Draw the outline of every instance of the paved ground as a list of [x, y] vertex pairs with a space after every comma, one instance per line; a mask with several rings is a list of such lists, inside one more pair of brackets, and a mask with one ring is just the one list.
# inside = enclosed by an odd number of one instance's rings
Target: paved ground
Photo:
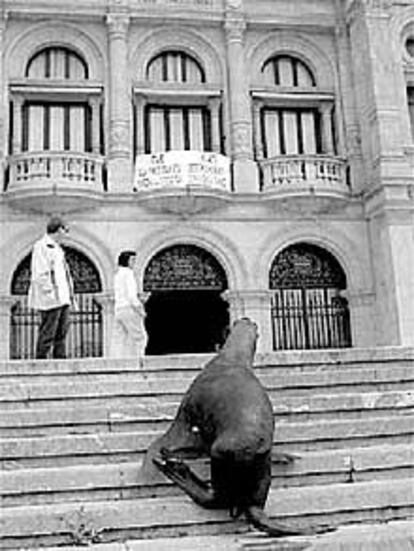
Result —
[[[312, 551], [414, 551], [414, 520], [412, 521], [397, 521], [379, 524], [352, 525], [340, 528], [336, 532], [310, 538], [284, 538], [283, 540], [267, 537], [257, 533], [238, 535], [207, 536], [195, 537], [172, 538], [153, 540], [132, 540], [119, 543], [97, 544], [88, 547], [94, 551], [299, 551], [303, 550]], [[47, 551], [69, 551], [84, 550], [85, 546], [79, 547], [72, 546], [70, 547], [47, 548]]]

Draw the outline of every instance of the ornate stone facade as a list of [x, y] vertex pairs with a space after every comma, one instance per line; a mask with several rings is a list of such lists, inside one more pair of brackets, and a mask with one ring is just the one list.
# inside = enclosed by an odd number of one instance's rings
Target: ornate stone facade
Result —
[[[162, 250], [204, 250], [196, 264], [174, 256], [168, 270], [194, 270], [185, 281], [205, 281], [221, 273], [220, 285], [203, 290], [226, 302], [231, 320], [247, 314], [259, 323], [259, 350], [268, 351], [273, 348], [272, 302], [276, 291], [268, 284], [274, 260], [291, 246], [318, 246], [341, 267], [341, 285], [331, 282], [330, 291], [341, 290], [348, 302], [353, 346], [414, 344], [414, 205], [411, 194], [413, 137], [407, 94], [414, 85], [414, 63], [408, 47], [414, 39], [414, 10], [402, 4], [383, 0], [312, 3], [300, 1], [288, 13], [274, 2], [247, 0], [155, 0], [69, 1], [58, 11], [53, 0], [4, 1], [0, 29], [0, 186], [0, 288], [2, 319], [0, 338], [3, 357], [9, 356], [10, 312], [17, 299], [12, 284], [17, 268], [43, 230], [49, 212], [65, 212], [71, 227], [67, 245], [90, 258], [100, 276], [102, 287], [95, 297], [103, 307], [103, 348], [106, 354], [111, 333], [113, 272], [121, 249], [137, 250], [136, 276], [142, 292], [147, 271]], [[137, 156], [158, 152], [162, 150], [206, 150], [228, 158], [231, 166], [231, 192], [200, 186], [133, 191]], [[45, 52], [46, 69], [36, 68], [39, 78], [28, 81], [28, 66], [39, 52]], [[83, 61], [88, 77], [81, 81], [71, 66], [72, 56]], [[204, 305], [199, 314], [200, 332], [215, 312]], [[172, 293], [175, 305], [185, 291], [176, 284], [157, 292]], [[207, 278], [211, 264], [201, 258], [214, 258], [217, 263], [215, 273]], [[198, 209], [182, 214], [186, 201], [195, 201]], [[156, 170], [181, 170], [179, 162], [161, 166]], [[158, 58], [157, 68], [150, 74], [149, 65]]]

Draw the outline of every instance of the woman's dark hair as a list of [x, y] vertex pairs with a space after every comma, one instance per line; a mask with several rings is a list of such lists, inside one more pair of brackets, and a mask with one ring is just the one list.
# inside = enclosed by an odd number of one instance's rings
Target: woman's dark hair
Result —
[[118, 264], [119, 266], [128, 267], [130, 257], [136, 256], [136, 252], [135, 251], [127, 250], [128, 251], [123, 251], [119, 254], [118, 259]]

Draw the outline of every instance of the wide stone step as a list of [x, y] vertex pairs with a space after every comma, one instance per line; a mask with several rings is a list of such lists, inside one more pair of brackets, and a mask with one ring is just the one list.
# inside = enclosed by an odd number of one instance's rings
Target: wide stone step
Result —
[[[108, 381], [96, 379], [81, 381], [69, 382], [65, 384], [55, 383], [4, 383], [0, 384], [0, 400], [4, 406], [14, 407], [19, 403], [24, 403], [26, 407], [37, 402], [47, 402], [49, 408], [64, 400], [90, 401], [105, 398], [159, 396], [164, 398], [179, 397], [186, 391], [192, 379], [187, 377], [173, 378], [161, 380], [138, 373], [133, 379]], [[412, 367], [394, 367], [393, 369], [379, 370], [374, 368], [362, 370], [350, 370], [332, 373], [328, 371], [321, 372], [292, 374], [280, 378], [276, 374], [260, 375], [260, 380], [271, 396], [277, 393], [285, 395], [294, 395], [310, 393], [326, 393], [351, 392], [357, 385], [360, 392], [399, 390], [412, 390], [414, 382], [414, 372]]]
[[[179, 401], [164, 401], [157, 397], [146, 397], [129, 406], [122, 400], [117, 404], [112, 403], [93, 406], [72, 407], [62, 404], [60, 408], [51, 412], [50, 408], [9, 410], [0, 412], [0, 433], [2, 437], [39, 435], [83, 432], [97, 432], [107, 430], [130, 430], [131, 428], [146, 427], [154, 429], [162, 422], [171, 422], [177, 411]], [[361, 418], [365, 416], [400, 415], [414, 413], [414, 391], [392, 391], [390, 392], [358, 393], [334, 395], [324, 394], [320, 395], [290, 396], [273, 397], [273, 405], [276, 422], [280, 420], [292, 421], [349, 418]]]
[[[186, 497], [168, 497], [164, 498], [36, 505], [17, 507], [4, 507], [2, 512], [3, 522], [3, 548], [18, 547], [34, 547], [47, 544], [71, 544], [82, 536], [108, 541], [133, 537], [148, 538], [176, 535], [196, 535], [246, 531], [246, 524], [242, 519], [233, 522], [226, 511], [209, 511], [195, 505]], [[407, 518], [413, 513], [413, 491], [410, 479], [395, 479], [391, 481], [381, 481], [271, 490], [266, 507], [267, 514], [283, 522], [306, 523], [316, 522], [332, 525], [370, 520], [383, 521]]]
[[[357, 523], [340, 527], [336, 531], [320, 535], [276, 538], [257, 532], [251, 532], [244, 534], [229, 534], [164, 538], [159, 538], [152, 540], [144, 539], [126, 540], [115, 545], [110, 543], [97, 544], [92, 548], [96, 551], [305, 551], [353, 551], [357, 550], [364, 551], [412, 551], [413, 545], [414, 520], [390, 521], [385, 524], [373, 523]], [[83, 551], [85, 543], [76, 545], [45, 548], [45, 551]]]
[[[0, 494], [3, 506], [8, 506], [90, 500], [109, 499], [128, 499], [155, 496], [180, 495], [181, 491], [160, 473], [155, 480], [147, 481], [140, 471], [141, 461], [125, 463], [27, 469], [3, 470], [0, 474]], [[371, 480], [406, 478], [414, 474], [414, 448], [409, 445], [401, 445], [389, 446], [385, 445], [365, 448], [326, 450], [322, 452], [305, 452], [290, 465], [272, 464], [272, 487], [275, 488], [348, 482], [359, 482]], [[209, 478], [210, 470], [208, 461], [191, 462], [194, 469], [204, 480]]]
[[[141, 369], [152, 370], [154, 374], [175, 371], [201, 369], [213, 355], [209, 354], [181, 354], [177, 355], [155, 356], [144, 357], [139, 364], [136, 360], [128, 359], [115, 359], [97, 358], [62, 360], [28, 360], [0, 362], [0, 377], [17, 376], [27, 376], [31, 378], [41, 375], [63, 376], [67, 374], [95, 373], [117, 373], [124, 371], [130, 371], [134, 372]], [[411, 365], [414, 360], [414, 347], [395, 347], [335, 349], [294, 351], [275, 352], [255, 355], [255, 365], [265, 370], [269, 368], [272, 370], [286, 367], [300, 371], [330, 370], [336, 367], [340, 369], [363, 369], [367, 366], [381, 368], [394, 365]]]
[[[2, 464], [4, 468], [11, 468], [18, 463], [22, 466], [47, 466], [91, 462], [91, 463], [130, 460], [134, 460], [145, 451], [153, 440], [161, 432], [155, 431], [113, 432], [113, 428], [108, 426], [107, 431], [93, 434], [74, 434], [19, 438], [6, 438], [2, 440]], [[321, 422], [279, 422], [276, 427], [275, 436], [275, 446], [286, 451], [315, 450], [387, 444], [403, 444], [411, 442], [414, 434], [414, 417], [407, 415], [387, 417], [383, 416], [378, 418], [343, 420], [332, 420]]]

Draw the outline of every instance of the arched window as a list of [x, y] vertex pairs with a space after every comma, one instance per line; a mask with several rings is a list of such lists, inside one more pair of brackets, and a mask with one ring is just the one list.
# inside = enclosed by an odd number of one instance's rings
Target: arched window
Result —
[[316, 80], [310, 68], [302, 61], [296, 57], [284, 55], [280, 55], [269, 58], [263, 65], [262, 70], [263, 79], [266, 84], [279, 86], [289, 88], [311, 88], [316, 86]]
[[[155, 97], [151, 97], [146, 104], [145, 113], [145, 153], [188, 150], [203, 151], [219, 150], [220, 145], [218, 136], [213, 145], [211, 122], [211, 103], [207, 97], [203, 97], [203, 87], [206, 82], [204, 69], [196, 59], [184, 52], [175, 50], [163, 52], [157, 55], [149, 62], [146, 73], [148, 81], [157, 86], [162, 85], [163, 89], [170, 86], [174, 92], [164, 96], [158, 93]], [[219, 135], [219, 128], [215, 128], [215, 135]], [[219, 108], [216, 102], [215, 110]]]
[[205, 83], [205, 74], [203, 69], [199, 63], [191, 56], [184, 52], [178, 51], [168, 51], [155, 56], [149, 63], [147, 69], [147, 80], [151, 81], [162, 82], [191, 83]]
[[[53, 87], [47, 92], [40, 92], [32, 96], [28, 95], [23, 107], [22, 134], [22, 151], [34, 152], [43, 151], [55, 151], [90, 152], [92, 148], [91, 132], [92, 128], [91, 117], [91, 108], [84, 96], [71, 93], [67, 94], [63, 97], [60, 93], [53, 93]], [[75, 52], [67, 48], [59, 47], [48, 47], [35, 54], [28, 62], [25, 74], [26, 78], [35, 81], [37, 85], [42, 81], [66, 81], [77, 82], [88, 79], [89, 72], [87, 62]]]
[[29, 61], [26, 67], [25, 76], [31, 79], [51, 79], [74, 80], [81, 80], [88, 79], [89, 75], [88, 67], [85, 61], [75, 52], [67, 48], [59, 47], [48, 47], [35, 54]]
[[298, 58], [285, 55], [273, 56], [265, 62], [262, 68], [263, 81], [267, 85], [280, 87], [280, 94], [276, 101], [270, 102], [263, 107], [261, 115], [263, 148], [263, 157], [270, 158], [285, 155], [317, 154], [322, 152], [321, 127], [320, 113], [317, 103], [313, 102], [311, 96], [307, 96], [305, 102], [303, 97], [295, 96], [298, 90], [314, 90], [316, 86], [316, 80], [310, 68]]
[[271, 266], [269, 274], [269, 286], [273, 293], [272, 306], [273, 340], [274, 349], [299, 349], [345, 347], [351, 346], [350, 318], [347, 301], [343, 294], [347, 286], [346, 276], [341, 266], [332, 254], [320, 247], [306, 243], [298, 243], [287, 248], [277, 255]]
[[[100, 275], [96, 267], [89, 258], [79, 251], [70, 247], [64, 247], [67, 261], [73, 278], [77, 307], [71, 314], [71, 323], [67, 343], [67, 357], [91, 357], [102, 356], [103, 347], [102, 336], [102, 309], [95, 296], [103, 290]], [[10, 344], [10, 358], [15, 359], [25, 359], [34, 357], [39, 319], [38, 313], [27, 307], [27, 297], [30, 281], [31, 252], [18, 265], [13, 275], [11, 286], [11, 294], [16, 299], [11, 309]]]

